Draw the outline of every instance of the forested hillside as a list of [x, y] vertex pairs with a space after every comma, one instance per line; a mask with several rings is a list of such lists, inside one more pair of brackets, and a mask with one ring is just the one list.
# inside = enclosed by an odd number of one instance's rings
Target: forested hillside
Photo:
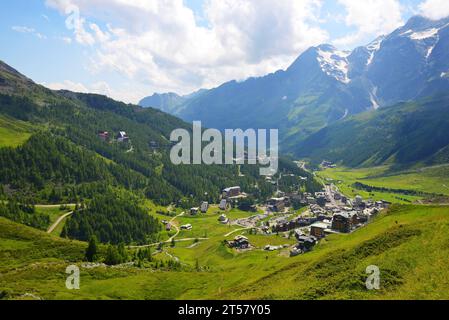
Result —
[[[172, 204], [187, 208], [198, 205], [203, 201], [217, 203], [223, 188], [239, 184], [245, 192], [254, 194], [261, 199], [271, 196], [276, 187], [261, 177], [257, 166], [205, 166], [173, 165], [168, 157], [171, 145], [169, 138], [171, 131], [178, 128], [190, 129], [188, 124], [174, 117], [154, 109], [124, 104], [100, 95], [74, 93], [65, 91], [55, 92], [40, 87], [11, 68], [3, 67], [0, 72], [0, 115], [10, 122], [30, 125], [29, 138], [14, 146], [0, 146], [0, 187], [3, 201], [7, 202], [20, 197], [22, 204], [37, 204], [84, 203], [87, 207], [88, 215], [75, 214], [65, 231], [65, 235], [84, 240], [94, 234], [103, 242], [142, 242], [157, 233], [159, 227], [148, 215], [144, 216], [134, 204], [136, 199], [149, 199], [158, 204], [166, 206]], [[292, 185], [314, 191], [322, 188], [309, 173], [303, 171], [289, 160], [283, 159], [280, 163], [280, 170], [298, 175]], [[122, 193], [130, 195], [115, 201], [101, 201], [106, 194], [111, 199]], [[14, 220], [33, 226], [40, 224], [23, 217]], [[122, 131], [126, 132], [128, 139], [121, 141], [115, 138]], [[99, 132], [108, 132], [109, 136], [105, 139], [99, 136]], [[122, 229], [125, 219], [130, 229]], [[301, 180], [299, 175], [308, 177], [307, 181]]]

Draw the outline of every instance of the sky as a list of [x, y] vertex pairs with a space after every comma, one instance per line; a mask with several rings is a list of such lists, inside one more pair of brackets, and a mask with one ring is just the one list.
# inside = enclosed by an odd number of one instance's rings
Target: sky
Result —
[[121, 101], [136, 103], [144, 97], [154, 93], [175, 92], [179, 94], [187, 94], [202, 88], [212, 88], [231, 80], [243, 80], [249, 77], [260, 76], [286, 68], [303, 52], [310, 47], [329, 42], [340, 49], [349, 50], [369, 43], [380, 35], [387, 34], [405, 23], [411, 16], [419, 14], [435, 20], [449, 15], [449, 0], [186, 0], [0, 0], [0, 60], [4, 61], [35, 81], [52, 89], [63, 89], [104, 94]]

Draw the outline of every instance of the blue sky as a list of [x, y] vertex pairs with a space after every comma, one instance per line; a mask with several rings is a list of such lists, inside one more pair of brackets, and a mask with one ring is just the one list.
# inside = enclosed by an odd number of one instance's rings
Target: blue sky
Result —
[[[54, 89], [64, 88], [77, 91], [102, 93], [127, 102], [136, 102], [141, 98], [154, 92], [172, 91], [185, 94], [203, 87], [209, 88], [233, 79], [240, 80], [250, 76], [258, 76], [287, 67], [298, 55], [309, 47], [324, 42], [333, 44], [343, 50], [366, 44], [378, 36], [392, 31], [413, 15], [419, 13], [434, 19], [449, 15], [449, 1], [440, 0], [194, 0], [16, 0], [0, 2], [0, 37], [1, 43], [0, 58], [37, 82]], [[69, 17], [75, 17], [75, 27], [68, 28], [66, 22]]]

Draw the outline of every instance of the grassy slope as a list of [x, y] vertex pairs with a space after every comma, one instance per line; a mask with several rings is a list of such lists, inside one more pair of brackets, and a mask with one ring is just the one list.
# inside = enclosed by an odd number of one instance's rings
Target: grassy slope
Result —
[[[309, 158], [318, 163], [324, 159], [340, 162], [345, 166], [356, 167], [366, 167], [394, 163], [406, 167], [419, 162], [434, 164], [447, 163], [447, 149], [449, 142], [448, 133], [449, 123], [447, 117], [441, 117], [442, 114], [447, 114], [449, 110], [448, 98], [444, 96], [420, 100], [416, 102], [404, 103], [363, 113], [337, 122], [308, 137], [305, 141], [297, 145], [297, 155], [304, 158]], [[441, 154], [442, 149], [446, 151]]]
[[0, 116], [0, 147], [15, 147], [22, 144], [30, 137], [33, 130], [32, 126], [25, 122], [14, 119], [1, 115]]
[[[449, 259], [449, 211], [448, 207], [403, 206], [394, 208], [366, 227], [350, 235], [330, 236], [311, 253], [293, 258], [288, 258], [276, 252], [268, 253], [258, 250], [240, 253], [225, 248], [217, 236], [190, 249], [191, 243], [167, 250], [192, 266], [198, 261], [201, 266], [208, 266], [208, 272], [167, 272], [133, 269], [81, 269], [81, 291], [69, 291], [64, 288], [66, 265], [81, 260], [85, 245], [75, 241], [65, 241], [0, 218], [0, 291], [10, 291], [10, 297], [17, 298], [26, 293], [32, 293], [47, 299], [101, 298], [106, 299], [170, 299], [233, 298], [314, 299], [327, 298], [350, 299], [356, 298], [367, 299], [408, 299], [449, 298], [447, 266]], [[381, 291], [369, 292], [364, 287], [366, 267], [373, 264], [381, 268]], [[257, 241], [256, 237], [250, 237], [253, 241]]]
[[[410, 207], [396, 207], [389, 213], [367, 227], [347, 236], [330, 237], [313, 252], [297, 258], [295, 262], [250, 285], [234, 288], [226, 293], [227, 297], [256, 298], [292, 299], [429, 299], [449, 299], [447, 288], [449, 281], [446, 264], [449, 258], [449, 251], [447, 233], [449, 229], [449, 213], [447, 207]], [[377, 265], [381, 271], [381, 291], [368, 292], [364, 286], [366, 277], [365, 270], [368, 265]]]
[[396, 203], [404, 203], [404, 199], [411, 201], [415, 201], [420, 199], [420, 197], [400, 194], [380, 192], [374, 192], [371, 194], [365, 191], [354, 189], [352, 185], [357, 182], [374, 187], [382, 187], [392, 189], [410, 190], [421, 192], [449, 195], [449, 164], [442, 166], [438, 166], [418, 169], [405, 172], [389, 173], [389, 166], [384, 166], [380, 167], [357, 169], [350, 169], [344, 168], [328, 169], [317, 174], [321, 177], [331, 179], [337, 182], [341, 181], [341, 183], [336, 183], [343, 193], [352, 196], [359, 194], [366, 198], [372, 198], [376, 200], [387, 200]]

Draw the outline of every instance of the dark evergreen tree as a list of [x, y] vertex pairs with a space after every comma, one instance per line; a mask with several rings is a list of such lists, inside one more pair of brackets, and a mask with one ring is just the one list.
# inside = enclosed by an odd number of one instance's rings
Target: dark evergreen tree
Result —
[[97, 261], [98, 249], [97, 240], [96, 236], [92, 236], [90, 239], [88, 246], [86, 250], [85, 256], [87, 261], [89, 262], [93, 262]]

